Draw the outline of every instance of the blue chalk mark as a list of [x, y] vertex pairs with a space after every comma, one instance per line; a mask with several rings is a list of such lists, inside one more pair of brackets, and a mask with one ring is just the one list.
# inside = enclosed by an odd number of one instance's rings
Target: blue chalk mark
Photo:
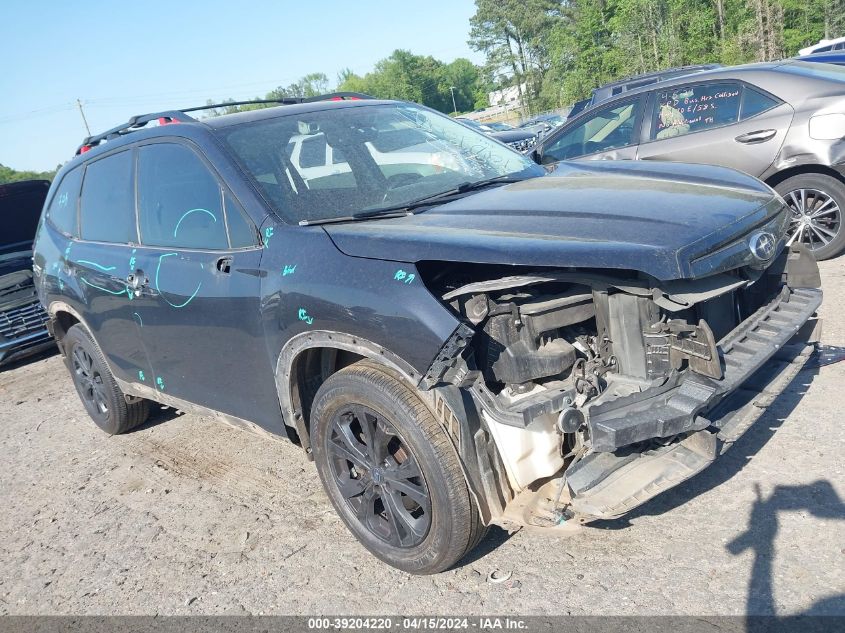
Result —
[[414, 273], [408, 273], [400, 268], [394, 275], [393, 279], [398, 281], [402, 281], [407, 284], [411, 284], [416, 277]]
[[206, 209], [202, 208], [195, 208], [189, 210], [183, 214], [177, 223], [174, 229], [173, 236], [176, 238], [179, 227], [184, 219], [191, 214], [198, 212], [204, 213], [210, 216], [216, 224], [217, 220], [216, 215]]
[[298, 319], [305, 322], [310, 326], [313, 322], [313, 317], [309, 316], [305, 308], [299, 308], [298, 313]]
[[156, 385], [159, 390], [164, 391], [165, 389], [164, 381], [163, 381], [162, 377], [158, 376], [155, 381]]
[[138, 376], [141, 381], [145, 381], [145, 375], [143, 371], [141, 370], [138, 371]]
[[265, 240], [264, 241], [264, 246], [266, 249], [269, 245], [269, 241], [272, 236], [273, 236], [274, 232], [274, 227], [266, 227], [264, 233]]
[[298, 265], [285, 265], [282, 274], [284, 276], [290, 275], [295, 273], [296, 267]]
[[120, 295], [124, 294], [125, 290], [115, 291], [110, 290], [97, 285], [90, 282], [86, 279], [84, 277], [80, 277], [80, 280], [87, 285], [94, 288], [113, 295]]
[[68, 199], [68, 194], [67, 192], [63, 192], [59, 197], [58, 201], [59, 205], [63, 207], [67, 205]]
[[138, 324], [141, 326], [143, 326], [143, 321], [139, 313], [135, 312], [133, 312], [133, 318], [136, 317], [137, 317]]
[[77, 264], [85, 264], [93, 266], [101, 270], [106, 272], [114, 270], [117, 267], [113, 266], [103, 266], [93, 261], [85, 260], [79, 259], [81, 260], [77, 260]]
[[155, 287], [161, 297], [171, 306], [175, 308], [182, 308], [189, 304], [196, 296], [203, 282], [200, 282], [194, 292], [187, 300], [180, 304], [174, 304], [165, 297], [159, 286], [159, 275], [162, 261], [166, 257], [177, 256], [179, 253], [168, 253], [160, 255], [156, 270], [155, 279]]
[[133, 270], [135, 268], [136, 260], [135, 256], [133, 255], [131, 258], [130, 256], [129, 265], [130, 270]]

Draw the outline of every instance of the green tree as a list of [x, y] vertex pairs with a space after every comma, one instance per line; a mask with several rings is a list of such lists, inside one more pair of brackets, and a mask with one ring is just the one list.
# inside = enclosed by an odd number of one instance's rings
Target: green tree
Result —
[[51, 171], [39, 172], [26, 170], [24, 171], [19, 171], [4, 165], [0, 164], [0, 184], [3, 184], [28, 180], [40, 179], [52, 181], [55, 176], [57, 171], [62, 167], [58, 164], [55, 169]]
[[548, 36], [557, 24], [564, 19], [563, 12], [564, 4], [559, 0], [476, 0], [476, 12], [470, 20], [469, 46], [486, 54], [489, 67], [506, 72], [512, 80], [512, 85], [517, 86], [521, 100], [530, 107], [536, 103], [541, 92], [543, 79], [551, 64]]

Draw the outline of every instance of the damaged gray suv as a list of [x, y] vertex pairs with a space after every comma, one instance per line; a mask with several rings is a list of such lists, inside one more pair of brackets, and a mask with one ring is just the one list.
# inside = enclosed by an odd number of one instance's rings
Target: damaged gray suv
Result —
[[382, 560], [409, 573], [437, 573], [459, 562], [492, 525], [560, 530], [621, 515], [707, 467], [743, 433], [798, 372], [819, 336], [820, 274], [804, 246], [785, 247], [790, 210], [769, 186], [733, 170], [699, 165], [609, 162], [539, 166], [519, 153], [449, 118], [417, 105], [342, 94], [200, 120], [181, 110], [145, 115], [87, 140], [51, 185], [35, 247], [34, 268], [38, 292], [80, 398], [96, 424], [112, 435], [142, 424], [153, 401], [292, 439], [314, 463], [331, 502], [356, 539]]

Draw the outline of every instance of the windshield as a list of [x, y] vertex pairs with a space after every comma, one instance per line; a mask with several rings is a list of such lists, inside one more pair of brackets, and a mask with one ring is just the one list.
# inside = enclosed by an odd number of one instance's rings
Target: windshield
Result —
[[493, 122], [485, 124], [489, 127], [496, 131], [509, 131], [514, 129], [513, 127], [507, 124], [499, 122]]
[[246, 123], [221, 131], [224, 139], [256, 181], [281, 217], [290, 223], [310, 222], [391, 209], [459, 187], [504, 176], [525, 177], [541, 175], [544, 171], [525, 156], [445, 116], [420, 106], [400, 103], [337, 108], [287, 115]]

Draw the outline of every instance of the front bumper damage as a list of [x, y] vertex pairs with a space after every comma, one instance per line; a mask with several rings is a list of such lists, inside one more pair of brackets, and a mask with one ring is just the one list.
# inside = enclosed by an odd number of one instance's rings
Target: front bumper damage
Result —
[[[729, 448], [765, 411], [786, 388], [811, 356], [820, 332], [820, 321], [811, 317], [822, 302], [822, 290], [805, 288], [791, 290], [786, 287], [773, 302], [759, 310], [717, 344], [725, 376], [720, 382], [691, 372], [663, 386], [592, 408], [588, 418], [595, 449], [565, 472], [573, 511], [583, 520], [615, 518], [701, 471]], [[636, 443], [651, 438], [672, 438], [676, 439], [661, 446], [638, 449]]]
[[[536, 297], [515, 309], [501, 307], [518, 293], [511, 286], [576, 280], [583, 285], [588, 277], [575, 272], [504, 278], [467, 285], [445, 296], [474, 295], [465, 301], [467, 321], [457, 329], [420, 384], [445, 400], [440, 417], [461, 455], [468, 482], [478, 500], [484, 522], [508, 527], [533, 526], [562, 529], [600, 519], [616, 518], [703, 470], [725, 451], [764, 413], [810, 358], [820, 337], [821, 323], [814, 315], [822, 300], [818, 267], [806, 250], [795, 246], [748, 286], [722, 277], [717, 285], [694, 282], [648, 289], [616, 281], [608, 302], [605, 279], [594, 278], [591, 305], [583, 288], [536, 291]], [[576, 344], [586, 343], [601, 352], [574, 363], [568, 377], [493, 390], [478, 362], [491, 359], [478, 351], [477, 338], [498, 336], [500, 330], [486, 326], [481, 335], [469, 327], [479, 303], [499, 319], [511, 318], [518, 327], [526, 327], [551, 304], [565, 307], [574, 322], [593, 315], [597, 334], [591, 344], [582, 324], [564, 332]], [[493, 372], [505, 354], [493, 348]], [[734, 311], [728, 328], [718, 314]], [[545, 343], [539, 349], [548, 356], [555, 346]], [[518, 343], [509, 348], [516, 359], [521, 349]], [[498, 289], [504, 295], [477, 297]], [[660, 312], [663, 305], [682, 307]]]

